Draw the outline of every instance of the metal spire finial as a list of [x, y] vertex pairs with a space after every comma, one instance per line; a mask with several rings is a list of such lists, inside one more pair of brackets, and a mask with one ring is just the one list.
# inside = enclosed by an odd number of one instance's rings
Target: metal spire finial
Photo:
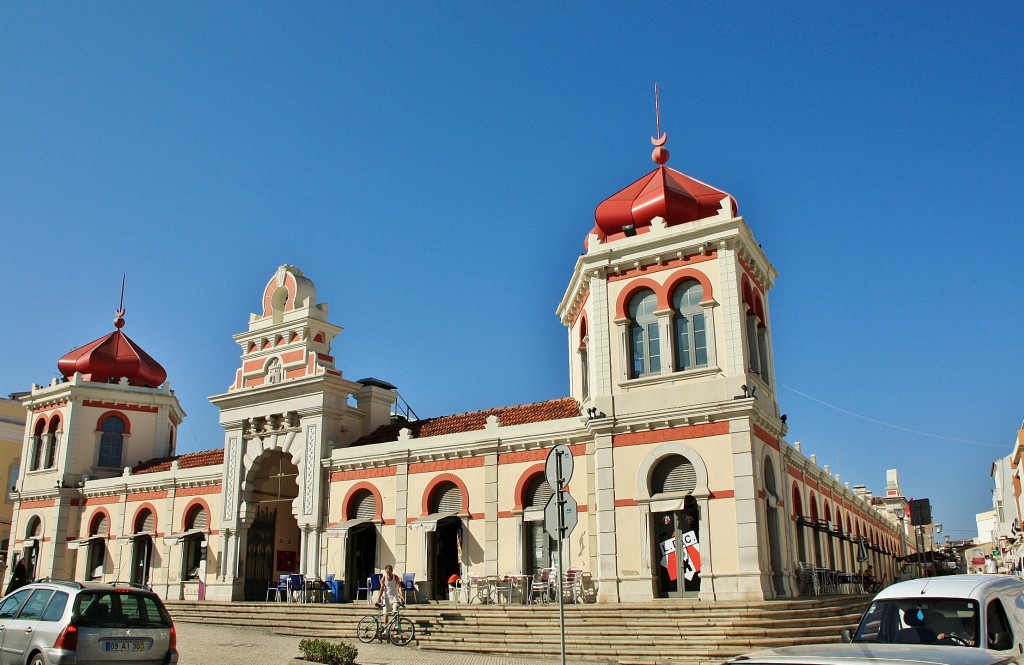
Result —
[[652, 158], [658, 165], [664, 165], [667, 161], [669, 157], [669, 151], [664, 146], [667, 140], [667, 134], [662, 134], [660, 119], [660, 99], [657, 81], [654, 86], [656, 112], [657, 132], [657, 137], [652, 137], [651, 141], [655, 148], [652, 154]]
[[118, 311], [115, 312], [116, 316], [114, 323], [115, 327], [119, 329], [123, 327], [125, 324], [124, 318], [125, 310], [123, 306], [126, 274], [123, 274], [122, 279], [121, 291]]

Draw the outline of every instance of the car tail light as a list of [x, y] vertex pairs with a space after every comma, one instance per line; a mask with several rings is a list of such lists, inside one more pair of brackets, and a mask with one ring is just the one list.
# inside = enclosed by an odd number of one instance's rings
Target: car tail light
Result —
[[176, 631], [174, 625], [172, 624], [169, 631], [169, 650], [176, 650]]
[[73, 624], [69, 624], [59, 634], [54, 644], [54, 648], [70, 651], [76, 651], [78, 639], [78, 627]]

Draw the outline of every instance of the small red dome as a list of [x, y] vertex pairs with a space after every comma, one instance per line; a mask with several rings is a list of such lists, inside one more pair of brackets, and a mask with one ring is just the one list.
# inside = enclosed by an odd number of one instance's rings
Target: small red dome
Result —
[[734, 215], [737, 209], [736, 201], [729, 194], [665, 166], [660, 166], [653, 171], [602, 202], [595, 211], [596, 233], [603, 238], [623, 232], [623, 228], [631, 224], [636, 232], [651, 225], [653, 217], [663, 217], [669, 227], [717, 215], [722, 206], [722, 200], [729, 197]]
[[[157, 388], [167, 379], [167, 371], [154, 359], [120, 330], [120, 325], [117, 330], [67, 354], [58, 361], [58, 369], [65, 377], [69, 378], [79, 371], [87, 381], [108, 383], [118, 381], [123, 377], [127, 378], [130, 385]], [[118, 319], [123, 326], [123, 319]]]

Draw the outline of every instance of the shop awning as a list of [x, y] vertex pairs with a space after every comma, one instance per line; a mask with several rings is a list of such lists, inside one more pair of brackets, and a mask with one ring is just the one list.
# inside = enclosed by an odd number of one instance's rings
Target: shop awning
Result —
[[685, 501], [685, 497], [676, 497], [654, 498], [658, 496], [656, 494], [651, 500], [649, 504], [649, 509], [651, 513], [675, 512], [684, 510]]
[[106, 539], [107, 535], [94, 535], [88, 537], [67, 541], [66, 546], [71, 549], [75, 549], [86, 546], [93, 541]]
[[125, 545], [132, 542], [137, 538], [150, 537], [152, 538], [156, 536], [156, 534], [152, 532], [147, 532], [143, 533], [138, 533], [123, 535], [116, 538], [116, 542], [122, 545]]
[[165, 544], [174, 545], [190, 537], [196, 536], [201, 534], [206, 536], [207, 532], [205, 529], [192, 529], [181, 533], [165, 536], [163, 540]]
[[442, 513], [434, 513], [423, 517], [410, 524], [411, 528], [422, 530], [426, 532], [431, 532], [436, 530], [438, 522], [446, 518], [458, 516], [456, 512], [444, 512]]
[[373, 523], [373, 520], [368, 518], [356, 518], [338, 523], [330, 526], [325, 529], [325, 535], [328, 537], [345, 537], [350, 529], [364, 524]]

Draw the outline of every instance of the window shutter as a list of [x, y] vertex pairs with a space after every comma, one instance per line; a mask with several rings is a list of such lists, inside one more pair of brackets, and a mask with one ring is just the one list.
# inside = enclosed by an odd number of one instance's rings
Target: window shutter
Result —
[[447, 483], [442, 490], [438, 491], [436, 512], [442, 512], [457, 513], [461, 511], [463, 502], [462, 492], [458, 486], [453, 483]]
[[525, 504], [524, 508], [544, 508], [550, 498], [554, 493], [553, 489], [543, 476], [538, 476], [540, 480], [534, 482], [525, 498]]
[[155, 532], [155, 515], [150, 511], [146, 511], [143, 516], [139, 519], [137, 533], [141, 533], [146, 534]]
[[104, 536], [108, 535], [109, 527], [107, 516], [103, 515], [99, 519], [95, 524], [94, 532], [89, 535], [98, 536]]
[[354, 500], [352, 506], [352, 513], [349, 518], [368, 519], [373, 519], [377, 513], [377, 501], [375, 496], [370, 491], [363, 491]]
[[652, 477], [651, 486], [652, 494], [667, 493], [692, 493], [696, 486], [696, 475], [692, 463], [687, 459], [679, 455], [673, 455], [657, 464]]
[[197, 508], [192, 514], [191, 524], [186, 527], [190, 530], [194, 529], [201, 530], [206, 530], [208, 526], [208, 518], [207, 511], [202, 508]]

